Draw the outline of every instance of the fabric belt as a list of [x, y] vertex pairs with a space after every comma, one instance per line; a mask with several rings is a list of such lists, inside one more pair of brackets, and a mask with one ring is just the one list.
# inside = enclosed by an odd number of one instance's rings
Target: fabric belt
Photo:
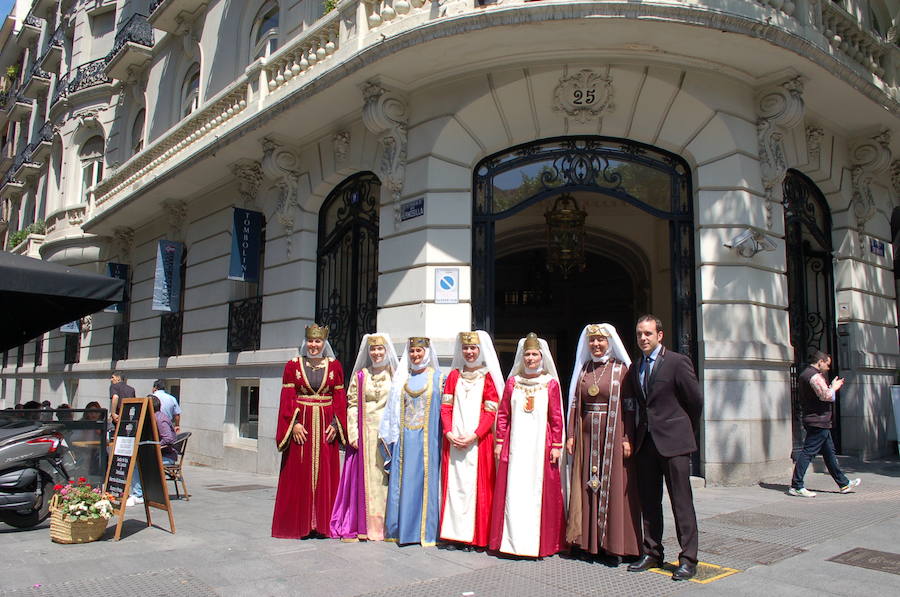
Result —
[[582, 411], [585, 413], [603, 413], [608, 412], [609, 408], [609, 403], [598, 403], [592, 404], [584, 403], [582, 406]]
[[320, 407], [331, 406], [333, 398], [331, 396], [309, 395], [298, 395], [298, 403], [307, 406], [316, 406]]

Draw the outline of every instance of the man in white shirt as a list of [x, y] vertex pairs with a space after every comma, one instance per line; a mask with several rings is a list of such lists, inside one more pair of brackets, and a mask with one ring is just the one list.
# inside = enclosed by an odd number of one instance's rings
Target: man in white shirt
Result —
[[181, 408], [176, 398], [165, 391], [165, 382], [162, 380], [155, 380], [153, 386], [153, 390], [152, 394], [160, 399], [161, 406], [160, 411], [164, 413], [171, 421], [174, 427], [176, 432], [180, 432], [180, 422]]

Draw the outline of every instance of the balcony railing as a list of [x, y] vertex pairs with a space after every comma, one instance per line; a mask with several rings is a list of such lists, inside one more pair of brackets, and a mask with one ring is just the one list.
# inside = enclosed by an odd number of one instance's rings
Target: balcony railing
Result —
[[61, 58], [65, 40], [65, 30], [61, 24], [56, 29], [48, 42], [47, 47], [41, 56], [37, 59], [36, 63], [43, 69], [54, 71], [56, 69]]
[[178, 312], [166, 313], [162, 314], [160, 320], [159, 357], [169, 357], [181, 355], [183, 316], [183, 311]]
[[154, 45], [154, 40], [153, 29], [148, 21], [146, 16], [141, 14], [134, 14], [119, 30], [116, 35], [113, 47], [108, 56], [109, 61], [128, 43], [135, 43], [150, 48]]
[[76, 69], [67, 73], [58, 80], [56, 89], [54, 93], [51, 105], [63, 98], [71, 94], [93, 87], [105, 84], [109, 84], [113, 81], [104, 71], [108, 59], [108, 55], [81, 65]]
[[257, 296], [246, 299], [233, 301], [229, 303], [227, 350], [233, 352], [256, 350], [260, 349], [260, 337], [262, 313], [262, 297]]

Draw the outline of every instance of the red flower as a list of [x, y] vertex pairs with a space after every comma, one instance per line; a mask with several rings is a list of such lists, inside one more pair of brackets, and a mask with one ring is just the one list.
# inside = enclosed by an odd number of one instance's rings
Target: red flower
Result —
[[57, 491], [61, 490], [63, 487], [64, 486], [60, 484], [56, 484], [54, 487], [54, 490]]
[[84, 483], [88, 480], [84, 477], [79, 477], [78, 480], [79, 483]]
[[74, 485], [74, 481], [70, 480], [68, 481], [68, 485]]

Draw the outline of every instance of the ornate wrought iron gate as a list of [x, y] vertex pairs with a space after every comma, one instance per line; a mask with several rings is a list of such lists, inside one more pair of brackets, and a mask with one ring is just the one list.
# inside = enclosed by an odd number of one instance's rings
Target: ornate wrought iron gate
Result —
[[541, 140], [514, 147], [484, 159], [475, 169], [474, 177], [472, 294], [474, 327], [494, 332], [494, 312], [495, 222], [513, 215], [540, 201], [568, 192], [587, 191], [617, 198], [669, 222], [673, 301], [672, 343], [678, 351], [691, 356], [697, 363], [695, 279], [692, 196], [689, 169], [681, 158], [653, 147], [631, 141], [597, 136], [574, 136]]
[[319, 213], [317, 289], [316, 296], [316, 322], [330, 327], [329, 340], [337, 356], [346, 363], [354, 358], [357, 345], [362, 334], [375, 331], [376, 319], [378, 272], [378, 212], [380, 193], [380, 182], [373, 173], [361, 173], [348, 178], [332, 191], [326, 199]]
[[[832, 263], [831, 218], [827, 201], [814, 183], [801, 173], [790, 169], [783, 184], [784, 196], [790, 335], [791, 343], [794, 349], [794, 362], [791, 368], [791, 401], [794, 452], [802, 445], [799, 399], [797, 379], [807, 364], [811, 353], [818, 350], [831, 354], [833, 361], [831, 373], [836, 375], [838, 370], [835, 327], [834, 289]], [[835, 402], [835, 427], [833, 435], [836, 446], [840, 451], [839, 402]]]

